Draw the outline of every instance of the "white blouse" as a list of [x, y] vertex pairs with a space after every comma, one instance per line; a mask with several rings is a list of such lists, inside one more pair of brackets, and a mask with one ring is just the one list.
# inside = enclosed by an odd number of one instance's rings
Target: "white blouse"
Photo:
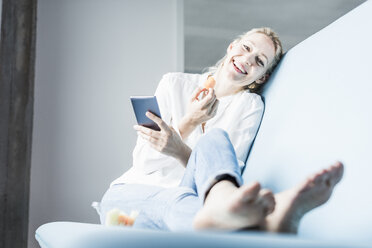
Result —
[[[260, 95], [246, 91], [242, 91], [234, 95], [222, 97], [219, 104], [216, 115], [205, 124], [205, 134], [212, 128], [220, 128], [224, 130], [228, 133], [237, 155], [239, 166], [243, 169], [250, 148], [259, 126], [264, 110], [264, 105]], [[183, 176], [185, 169], [179, 161], [172, 157], [162, 154], [154, 149], [142, 138], [138, 137], [136, 145], [133, 152], [133, 166], [120, 177], [113, 181], [110, 186], [121, 183], [132, 184], [147, 184], [168, 187], [173, 187], [178, 186]], [[159, 106], [162, 119], [177, 131], [179, 123], [185, 114], [192, 94], [196, 87], [200, 86], [202, 87], [209, 74], [168, 73], [163, 76], [155, 93]], [[192, 150], [203, 133], [200, 124], [184, 141]]]

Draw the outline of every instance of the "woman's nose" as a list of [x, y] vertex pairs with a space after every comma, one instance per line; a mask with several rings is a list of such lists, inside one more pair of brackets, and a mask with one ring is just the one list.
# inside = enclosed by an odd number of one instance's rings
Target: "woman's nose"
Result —
[[254, 63], [254, 58], [255, 56], [251, 53], [249, 54], [248, 54], [244, 57], [246, 57], [246, 64], [250, 66]]

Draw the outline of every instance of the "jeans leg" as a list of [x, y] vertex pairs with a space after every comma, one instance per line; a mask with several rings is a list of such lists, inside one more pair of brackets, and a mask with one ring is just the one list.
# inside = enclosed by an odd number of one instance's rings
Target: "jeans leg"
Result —
[[192, 189], [184, 187], [168, 188], [164, 188], [151, 185], [131, 184], [122, 184], [120, 185], [115, 185], [108, 189], [100, 203], [100, 215], [101, 223], [104, 224], [106, 220], [106, 213], [113, 209], [117, 208], [129, 215], [131, 211], [138, 211], [139, 214], [134, 223], [133, 227], [137, 228], [159, 230], [184, 231], [192, 230], [192, 221], [197, 211], [201, 208], [199, 199]]
[[192, 230], [192, 221], [196, 213], [203, 205], [205, 194], [209, 189], [216, 178], [221, 175], [229, 175], [233, 177], [240, 186], [242, 184], [242, 180], [234, 149], [230, 141], [227, 133], [221, 129], [214, 129], [201, 138], [191, 154], [184, 177], [179, 187], [168, 189], [150, 185], [138, 185], [134, 184], [122, 185], [115, 185], [107, 191], [101, 203], [101, 223], [105, 223], [105, 214], [113, 208], [118, 208], [128, 213], [132, 210], [141, 211], [134, 224], [134, 227], [177, 231], [182, 230]]
[[235, 152], [227, 133], [221, 129], [213, 129], [200, 139], [190, 156], [184, 176], [181, 182], [180, 186], [188, 187], [194, 190], [197, 194], [202, 202], [204, 202], [205, 194], [210, 188], [217, 177], [221, 175], [228, 175], [234, 178], [240, 186], [243, 182]]
[[154, 229], [164, 229], [162, 221], [162, 214], [166, 211], [167, 205], [167, 199], [163, 199], [158, 197], [160, 193], [164, 190], [164, 188], [155, 186], [135, 184], [120, 184], [118, 185], [114, 185], [107, 190], [100, 203], [100, 216], [101, 224], [105, 224], [106, 220], [106, 216], [109, 211], [116, 208], [128, 214], [132, 211], [137, 211], [140, 213], [135, 222], [135, 225], [139, 225], [143, 228]]
[[202, 205], [198, 196], [192, 189], [185, 187], [177, 187], [181, 190], [177, 197], [170, 204], [168, 210], [165, 214], [163, 220], [168, 229], [172, 231], [191, 231], [193, 230], [192, 226], [193, 220], [196, 214], [202, 207]]

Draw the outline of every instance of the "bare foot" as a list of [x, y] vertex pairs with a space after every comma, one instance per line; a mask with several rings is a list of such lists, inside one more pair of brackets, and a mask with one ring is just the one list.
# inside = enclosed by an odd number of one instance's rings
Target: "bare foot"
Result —
[[267, 190], [261, 190], [259, 183], [254, 183], [250, 185], [244, 185], [238, 188], [232, 183], [228, 181], [221, 181], [214, 186], [210, 191], [207, 197], [203, 208], [198, 212], [193, 221], [193, 225], [194, 229], [214, 229], [235, 230], [250, 227], [257, 226], [263, 221], [266, 216], [274, 210], [275, 203], [273, 194]]
[[275, 195], [275, 200], [276, 204], [274, 212], [267, 216], [261, 228], [265, 230], [275, 232], [297, 233], [300, 220], [309, 211], [325, 203], [330, 197], [334, 187], [342, 178], [344, 168], [342, 163], [338, 162], [332, 166], [316, 173], [300, 184], [298, 186]]

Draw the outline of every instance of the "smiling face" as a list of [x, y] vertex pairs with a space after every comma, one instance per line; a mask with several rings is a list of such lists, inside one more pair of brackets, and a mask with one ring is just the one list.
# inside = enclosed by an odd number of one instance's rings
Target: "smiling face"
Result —
[[236, 87], [243, 87], [252, 83], [253, 82], [260, 83], [259, 79], [263, 77], [273, 61], [275, 54], [275, 49], [272, 40], [265, 34], [255, 32], [257, 33], [252, 33], [244, 37], [240, 40], [230, 44], [227, 50], [227, 55], [222, 68], [223, 73], [232, 84]]

